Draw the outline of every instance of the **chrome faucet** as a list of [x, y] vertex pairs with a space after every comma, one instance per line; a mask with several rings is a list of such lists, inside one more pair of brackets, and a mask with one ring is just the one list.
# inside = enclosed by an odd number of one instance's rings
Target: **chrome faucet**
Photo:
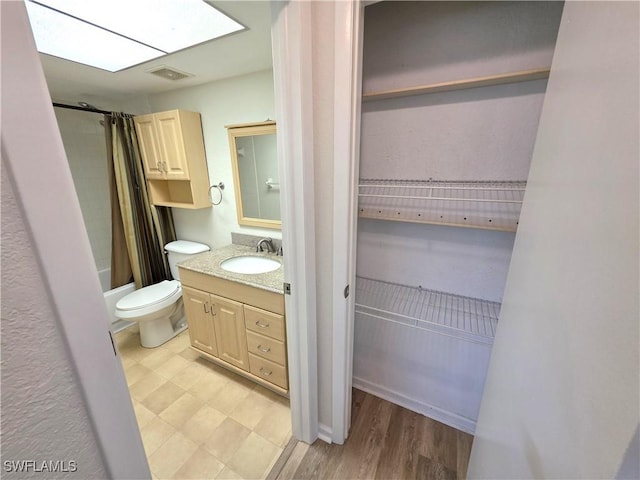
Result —
[[263, 249], [263, 245], [266, 245], [266, 248], [267, 252], [272, 253], [276, 252], [276, 250], [273, 244], [273, 242], [271, 238], [264, 238], [260, 240], [259, 240], [256, 245], [256, 252], [260, 252], [264, 251]]

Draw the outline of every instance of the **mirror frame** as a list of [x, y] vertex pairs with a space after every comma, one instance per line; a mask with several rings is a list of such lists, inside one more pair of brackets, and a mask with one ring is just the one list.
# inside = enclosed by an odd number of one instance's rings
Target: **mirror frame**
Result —
[[276, 121], [266, 121], [262, 122], [231, 125], [226, 125], [228, 132], [231, 159], [234, 181], [234, 185], [236, 204], [237, 218], [240, 225], [259, 227], [274, 229], [281, 229], [282, 221], [248, 217], [245, 216], [243, 210], [236, 143], [236, 138], [249, 136], [277, 134]]

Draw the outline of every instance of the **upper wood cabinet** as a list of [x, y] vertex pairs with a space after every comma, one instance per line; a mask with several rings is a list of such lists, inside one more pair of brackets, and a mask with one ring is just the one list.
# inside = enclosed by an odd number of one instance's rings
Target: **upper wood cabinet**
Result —
[[202, 208], [211, 206], [208, 195], [209, 183], [201, 122], [199, 113], [181, 110], [173, 110], [159, 113], [135, 116], [135, 123], [145, 172], [149, 185], [151, 200], [155, 205], [185, 208]]
[[162, 167], [162, 162], [159, 150], [159, 143], [156, 132], [155, 117], [154, 113], [148, 115], [136, 116], [134, 120], [145, 172], [147, 179], [160, 178], [164, 178], [164, 173]]

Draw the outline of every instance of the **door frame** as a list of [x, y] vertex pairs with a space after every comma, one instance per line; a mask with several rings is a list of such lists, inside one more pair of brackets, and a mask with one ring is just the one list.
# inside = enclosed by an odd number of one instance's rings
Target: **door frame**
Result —
[[312, 65], [309, 61], [312, 56], [311, 2], [271, 2], [275, 113], [278, 120], [277, 148], [280, 185], [283, 247], [286, 257], [293, 260], [284, 262], [284, 279], [290, 286], [290, 294], [285, 294], [285, 306], [287, 314], [287, 343], [292, 431], [295, 438], [312, 444], [318, 437], [318, 377], [316, 311], [316, 277], [314, 181]]
[[[272, 32], [276, 115], [278, 119], [278, 147], [283, 227], [283, 242], [290, 258], [295, 258], [295, 262], [285, 263], [285, 281], [292, 284], [292, 296], [285, 295], [288, 323], [287, 335], [293, 432], [295, 437], [309, 443], [318, 438], [318, 366], [316, 321], [315, 204], [313, 144], [312, 37], [311, 2], [272, 2]], [[333, 286], [332, 297], [332, 355], [331, 372], [332, 392], [330, 441], [341, 444], [347, 439], [350, 426], [353, 348], [357, 213], [357, 186], [359, 162], [362, 58], [364, 7], [374, 1], [355, 1], [334, 3], [334, 56], [333, 179], [334, 183], [332, 257]], [[351, 290], [345, 299], [345, 287]]]
[[332, 442], [342, 444], [346, 440], [350, 428], [352, 387], [356, 273], [357, 215], [359, 165], [362, 68], [364, 3], [357, 1], [335, 3], [334, 22], [334, 146], [333, 164], [334, 180], [333, 217], [333, 331], [332, 356], [333, 360], [332, 379]]

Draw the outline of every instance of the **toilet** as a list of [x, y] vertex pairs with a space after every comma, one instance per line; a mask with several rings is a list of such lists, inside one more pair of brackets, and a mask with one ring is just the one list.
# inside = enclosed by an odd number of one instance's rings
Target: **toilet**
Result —
[[115, 316], [120, 319], [139, 323], [141, 346], [148, 348], [153, 348], [163, 344], [186, 329], [187, 325], [182, 297], [182, 291], [177, 264], [197, 254], [211, 250], [208, 246], [200, 243], [182, 240], [178, 240], [168, 243], [165, 247], [173, 280], [164, 280], [156, 284], [144, 287], [129, 294], [118, 301], [115, 308]]

